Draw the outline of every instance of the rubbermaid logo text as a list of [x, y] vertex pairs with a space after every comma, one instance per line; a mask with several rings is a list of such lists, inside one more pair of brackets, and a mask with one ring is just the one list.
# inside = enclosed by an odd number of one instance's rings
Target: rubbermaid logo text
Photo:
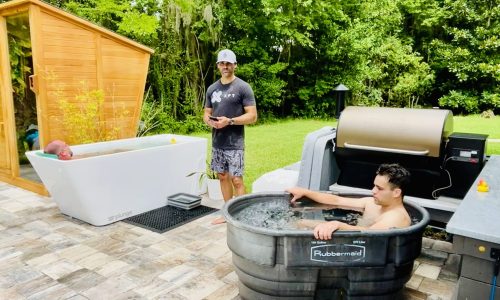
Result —
[[316, 246], [311, 247], [311, 260], [319, 262], [347, 262], [363, 260], [365, 257], [365, 246], [361, 246], [348, 244], [332, 244], [328, 245], [324, 245]]

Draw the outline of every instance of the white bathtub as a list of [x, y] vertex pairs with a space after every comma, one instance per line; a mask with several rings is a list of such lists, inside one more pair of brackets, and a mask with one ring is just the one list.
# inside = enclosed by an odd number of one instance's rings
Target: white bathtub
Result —
[[109, 224], [166, 205], [168, 196], [179, 193], [199, 194], [198, 176], [185, 176], [196, 171], [204, 171], [206, 167], [207, 140], [203, 138], [166, 134], [152, 136], [73, 146], [70, 146], [75, 156], [98, 152], [126, 151], [64, 161], [44, 156], [42, 150], [26, 152], [26, 155], [54, 200], [58, 205], [62, 213], [97, 226]]

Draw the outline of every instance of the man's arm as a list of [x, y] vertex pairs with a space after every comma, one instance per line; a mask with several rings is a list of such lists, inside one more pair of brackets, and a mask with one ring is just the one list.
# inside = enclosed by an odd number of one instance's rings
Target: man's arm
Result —
[[210, 119], [209, 116], [213, 115], [212, 114], [213, 109], [209, 107], [205, 107], [204, 112], [203, 120], [205, 124], [206, 124], [211, 127], [216, 127], [216, 122]]
[[343, 208], [351, 208], [358, 211], [364, 211], [367, 202], [371, 199], [370, 197], [356, 198], [349, 198], [317, 191], [313, 191], [308, 189], [296, 187], [286, 189], [287, 192], [291, 193], [294, 196], [291, 200], [292, 203], [296, 202], [299, 199], [305, 197], [310, 199], [316, 202], [329, 205], [341, 206]]
[[[244, 109], [244, 114], [241, 115], [233, 118], [233, 125], [243, 125], [252, 124], [256, 122], [257, 120], [257, 111], [256, 106], [245, 106]], [[228, 118], [224, 116], [218, 118], [221, 126], [216, 128], [222, 128], [229, 125], [230, 123], [230, 118]]]
[[328, 240], [332, 238], [332, 233], [338, 230], [347, 231], [377, 230], [387, 230], [393, 228], [397, 228], [406, 227], [410, 225], [406, 220], [405, 215], [396, 210], [390, 212], [384, 213], [375, 223], [370, 226], [356, 226], [337, 221], [324, 222], [317, 225], [314, 229], [314, 234], [315, 238], [323, 240]]

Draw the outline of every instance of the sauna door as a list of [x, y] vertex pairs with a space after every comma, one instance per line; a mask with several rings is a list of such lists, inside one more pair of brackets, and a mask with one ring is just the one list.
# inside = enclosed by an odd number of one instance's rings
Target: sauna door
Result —
[[7, 32], [5, 18], [0, 17], [0, 174], [9, 176], [11, 174], [10, 163], [8, 137], [8, 118], [9, 110], [7, 106], [10, 100], [9, 90], [11, 90], [10, 75], [9, 60], [8, 49]]
[[3, 90], [2, 95], [3, 116], [2, 117], [4, 133], [2, 137], [2, 157], [4, 169], [10, 169], [11, 176], [15, 178], [19, 177], [31, 181], [40, 181], [34, 170], [25, 155], [26, 151], [33, 150], [34, 145], [38, 145], [37, 130], [38, 121], [36, 103], [36, 96], [30, 89], [29, 79], [33, 72], [33, 66], [30, 31], [29, 14], [26, 10], [20, 13], [2, 17], [0, 40], [2, 41], [2, 86]]

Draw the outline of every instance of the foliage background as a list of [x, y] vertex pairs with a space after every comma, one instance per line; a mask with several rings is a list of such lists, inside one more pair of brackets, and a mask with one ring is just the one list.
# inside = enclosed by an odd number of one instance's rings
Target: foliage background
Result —
[[498, 0], [212, 0], [135, 0], [130, 2], [115, 0], [47, 0], [47, 2], [144, 44], [154, 49], [148, 76], [143, 120], [147, 120], [143, 133], [168, 132], [186, 133], [203, 129], [200, 116], [203, 109], [206, 87], [218, 78], [214, 64], [217, 51], [223, 48], [232, 48], [238, 57], [237, 75], [251, 84], [256, 93], [260, 119], [295, 117], [331, 117], [336, 107], [334, 88], [341, 83], [350, 88], [348, 104], [402, 107], [440, 107], [452, 109], [455, 114], [477, 113], [488, 110], [500, 114], [500, 38], [500, 6]]

